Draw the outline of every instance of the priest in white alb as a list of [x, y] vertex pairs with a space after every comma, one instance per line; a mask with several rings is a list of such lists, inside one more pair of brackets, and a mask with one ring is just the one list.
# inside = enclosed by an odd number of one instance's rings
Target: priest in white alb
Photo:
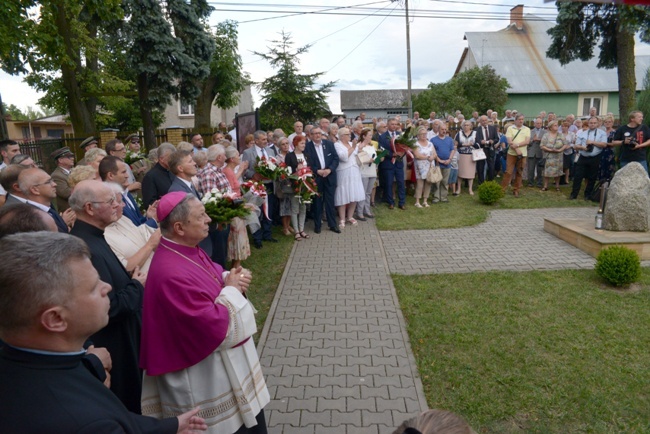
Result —
[[263, 434], [267, 432], [263, 409], [270, 399], [252, 336], [257, 331], [253, 307], [244, 295], [252, 278], [250, 271], [239, 268], [226, 272], [196, 245], [208, 235], [209, 218], [205, 212], [203, 205], [194, 195], [183, 192], [172, 192], [162, 197], [157, 209], [159, 224], [163, 236], [152, 260], [145, 289], [140, 363], [145, 372], [142, 396], [142, 414], [162, 418], [178, 415], [196, 407], [200, 408], [199, 416], [205, 419], [209, 433]]

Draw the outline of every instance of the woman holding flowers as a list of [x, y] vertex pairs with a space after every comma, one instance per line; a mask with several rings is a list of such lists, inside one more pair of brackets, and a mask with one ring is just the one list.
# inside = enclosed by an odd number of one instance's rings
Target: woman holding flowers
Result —
[[[427, 140], [427, 131], [425, 127], [419, 127], [417, 130], [417, 147], [414, 152], [415, 162], [416, 187], [415, 194], [415, 207], [420, 208], [425, 207], [429, 207], [428, 200], [432, 184], [427, 179], [427, 175], [432, 165], [435, 165], [436, 152], [432, 143]], [[423, 204], [420, 204], [420, 198], [423, 198]]]
[[356, 157], [358, 153], [364, 146], [362, 142], [357, 144], [350, 142], [350, 130], [342, 127], [339, 131], [339, 140], [335, 145], [336, 150], [339, 157], [339, 165], [337, 169], [337, 185], [335, 195], [335, 204], [338, 208], [339, 224], [340, 229], [344, 229], [346, 221], [354, 226], [358, 224], [353, 216], [356, 208], [356, 203], [365, 199], [365, 193]]
[[[275, 193], [279, 200], [279, 214], [280, 214], [283, 227], [283, 233], [287, 236], [295, 232], [293, 228], [290, 225], [292, 211], [291, 210], [292, 195], [281, 191], [280, 183], [283, 179], [279, 178], [276, 184], [277, 189]], [[280, 168], [287, 167], [286, 162], [286, 158], [290, 150], [288, 138], [283, 137], [278, 140], [278, 153], [276, 157]], [[289, 174], [285, 174], [288, 181]]]
[[[236, 216], [230, 223], [230, 231], [228, 239], [227, 259], [233, 262], [230, 268], [237, 268], [241, 263], [241, 261], [246, 259], [251, 255], [250, 247], [245, 220]], [[241, 197], [240, 184], [241, 176], [248, 166], [247, 162], [241, 162], [240, 154], [234, 146], [231, 146], [226, 149], [226, 165], [223, 169], [224, 174], [228, 180], [232, 190], [237, 198]]]
[[[297, 135], [293, 139], [293, 143], [294, 151], [289, 153], [285, 159], [287, 166], [291, 168], [291, 172], [297, 176], [309, 176], [311, 172], [304, 152], [306, 144], [306, 137]], [[300, 241], [311, 237], [303, 231], [306, 217], [306, 205], [297, 194], [291, 197], [291, 221], [295, 235], [295, 240]], [[300, 187], [299, 185], [298, 192]]]
[[369, 155], [372, 160], [370, 163], [364, 164], [360, 167], [362, 182], [365, 193], [365, 200], [358, 202], [356, 211], [357, 219], [364, 221], [367, 218], [375, 218], [371, 211], [372, 194], [377, 176], [377, 164], [374, 162], [377, 157], [377, 151], [378, 143], [372, 141], [372, 130], [369, 128], [363, 128], [359, 136], [359, 145], [364, 152]]

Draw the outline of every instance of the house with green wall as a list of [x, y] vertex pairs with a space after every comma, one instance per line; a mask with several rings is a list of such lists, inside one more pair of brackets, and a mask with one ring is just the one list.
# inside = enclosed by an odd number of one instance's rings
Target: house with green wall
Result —
[[[546, 31], [556, 24], [532, 14], [524, 14], [524, 5], [518, 5], [510, 10], [510, 24], [502, 30], [489, 32], [466, 32], [465, 37], [469, 45], [464, 49], [455, 74], [477, 66], [491, 65], [498, 74], [507, 79], [510, 85], [507, 109], [515, 109], [529, 118], [536, 116], [541, 111], [554, 112], [561, 117], [571, 114], [581, 117], [588, 114], [591, 107], [596, 107], [598, 115], [603, 115], [611, 111], [618, 119], [618, 81], [616, 69], [597, 69], [598, 57], [598, 47], [594, 47], [594, 57], [588, 61], [575, 61], [563, 66], [559, 61], [546, 57], [546, 52], [551, 44], [551, 38]], [[650, 56], [636, 56], [635, 60], [637, 88], [637, 93], [643, 89], [643, 79], [650, 65]]]

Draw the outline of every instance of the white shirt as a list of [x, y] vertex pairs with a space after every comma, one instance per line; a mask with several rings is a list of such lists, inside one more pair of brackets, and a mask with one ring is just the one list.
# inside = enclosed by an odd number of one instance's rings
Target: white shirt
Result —
[[254, 144], [257, 155], [260, 159], [263, 157], [264, 157], [268, 158], [269, 154], [266, 150], [266, 148], [262, 148]]
[[324, 154], [323, 145], [322, 147], [322, 142], [317, 144], [318, 143], [314, 142], [314, 146], [319, 159], [320, 165], [321, 163], [321, 169], [325, 169], [326, 168]]

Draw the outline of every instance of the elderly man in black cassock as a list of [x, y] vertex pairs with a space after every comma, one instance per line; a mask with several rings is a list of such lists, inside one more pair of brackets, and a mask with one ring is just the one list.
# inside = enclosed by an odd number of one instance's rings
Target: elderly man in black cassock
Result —
[[111, 285], [112, 289], [109, 293], [110, 305], [108, 325], [90, 337], [95, 345], [107, 348], [113, 360], [113, 369], [111, 373], [111, 389], [130, 411], [140, 414], [140, 399], [142, 379], [138, 361], [140, 344], [141, 314], [144, 286], [146, 277], [137, 266], [131, 277], [104, 239], [104, 229], [117, 220], [117, 209], [120, 204], [116, 199], [114, 192], [109, 186], [99, 181], [90, 180], [79, 182], [69, 199], [70, 207], [76, 212], [77, 220], [70, 233], [82, 239], [88, 244], [91, 254], [91, 262], [98, 272], [101, 280]]

